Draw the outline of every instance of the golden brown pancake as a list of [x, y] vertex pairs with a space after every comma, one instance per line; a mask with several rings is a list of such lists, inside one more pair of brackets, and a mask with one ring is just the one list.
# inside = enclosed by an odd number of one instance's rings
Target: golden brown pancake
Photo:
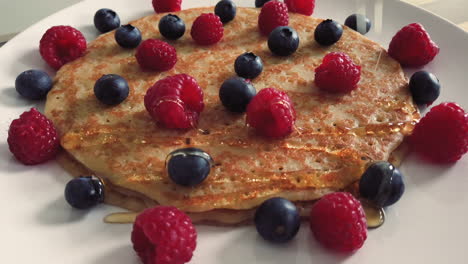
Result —
[[[155, 204], [172, 205], [190, 213], [211, 213], [226, 210], [248, 212], [270, 197], [280, 196], [296, 202], [307, 202], [317, 199], [327, 193], [344, 189], [357, 181], [369, 163], [376, 160], [388, 160], [392, 153], [412, 130], [419, 114], [410, 96], [407, 80], [399, 64], [389, 56], [381, 46], [345, 26], [341, 40], [330, 47], [320, 47], [313, 39], [314, 28], [323, 20], [290, 13], [290, 24], [300, 35], [300, 48], [290, 57], [273, 56], [267, 46], [267, 38], [258, 33], [257, 24], [259, 9], [238, 8], [236, 19], [225, 25], [224, 38], [218, 43], [209, 47], [195, 45], [189, 33], [193, 20], [202, 13], [212, 12], [213, 8], [196, 8], [176, 12], [185, 21], [188, 31], [181, 39], [169, 42], [177, 49], [178, 62], [172, 70], [165, 72], [143, 72], [134, 58], [135, 50], [122, 49], [115, 43], [113, 32], [102, 35], [90, 44], [85, 56], [62, 67], [56, 75], [54, 87], [49, 93], [46, 105], [46, 115], [54, 122], [60, 133], [62, 146], [74, 159], [94, 173], [105, 179], [114, 194], [121, 194], [119, 205], [132, 198], [136, 199], [138, 208]], [[296, 131], [286, 138], [277, 140], [263, 139], [245, 124], [245, 115], [231, 113], [224, 109], [218, 97], [218, 90], [224, 80], [235, 75], [233, 67], [236, 57], [249, 50], [260, 56], [264, 63], [264, 72], [252, 82], [257, 90], [269, 87], [281, 89], [289, 95], [297, 112]], [[144, 108], [143, 99], [147, 89], [159, 79], [179, 73], [186, 73], [196, 78], [204, 92], [205, 109], [201, 115], [197, 129], [184, 131], [162, 128], [154, 122]], [[348, 94], [330, 94], [319, 90], [314, 84], [314, 70], [328, 52], [346, 52], [362, 68], [361, 79], [357, 89]], [[196, 187], [182, 187], [171, 182], [164, 167], [167, 154], [176, 149], [189, 146], [198, 147], [210, 153], [216, 163], [206, 181]], [[112, 107], [103, 105], [94, 97], [93, 89], [95, 81], [105, 74], [119, 74], [129, 82], [130, 95], [122, 104]], [[160, 13], [131, 22], [143, 33], [143, 39], [153, 38], [162, 39], [157, 29]]]

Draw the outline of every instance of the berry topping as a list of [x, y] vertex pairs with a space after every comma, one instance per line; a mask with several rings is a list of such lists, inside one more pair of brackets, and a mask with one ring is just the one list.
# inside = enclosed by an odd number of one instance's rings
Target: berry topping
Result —
[[246, 52], [236, 58], [234, 67], [236, 72], [238, 76], [248, 79], [253, 79], [260, 75], [263, 70], [263, 63], [260, 57], [251, 52]]
[[347, 93], [357, 88], [357, 85], [360, 79], [361, 67], [355, 64], [347, 54], [338, 52], [333, 52], [328, 54], [324, 57], [321, 65], [315, 69], [315, 83], [320, 89], [334, 93]]
[[309, 16], [312, 15], [315, 7], [315, 0], [287, 0], [283, 1], [285, 2], [290, 12], [298, 13]]
[[273, 88], [264, 88], [252, 99], [247, 108], [247, 123], [257, 131], [261, 135], [272, 138], [277, 138], [284, 137], [292, 133], [296, 116], [296, 112], [290, 99], [286, 93]]
[[124, 48], [135, 48], [140, 44], [142, 40], [142, 36], [140, 31], [138, 28], [128, 24], [129, 25], [124, 25], [117, 29], [115, 33], [115, 39], [118, 44], [119, 45]]
[[184, 148], [173, 151], [169, 154], [167, 158], [167, 169], [169, 177], [174, 183], [185, 186], [194, 186], [199, 184], [205, 180], [209, 175], [213, 160], [209, 154], [200, 149], [196, 148]]
[[184, 35], [186, 28], [184, 21], [176, 15], [171, 14], [165, 15], [167, 16], [162, 17], [158, 25], [159, 30], [161, 34], [162, 35], [166, 38], [171, 40], [175, 40], [178, 39]]
[[87, 47], [86, 39], [84, 37], [81, 32], [74, 28], [69, 26], [54, 26], [47, 30], [40, 40], [40, 54], [47, 64], [56, 70], [60, 69], [62, 65], [74, 60], [84, 55]]
[[397, 168], [387, 161], [382, 161], [371, 164], [362, 176], [359, 183], [359, 192], [362, 197], [368, 200], [378, 207], [384, 207], [389, 206], [395, 203], [400, 199], [404, 192], [405, 188], [402, 175], [398, 168]]
[[88, 209], [104, 201], [104, 185], [99, 179], [90, 177], [81, 177], [70, 180], [65, 187], [65, 198], [68, 203], [73, 207], [79, 209]]
[[283, 198], [276, 197], [265, 201], [260, 206], [255, 213], [254, 220], [257, 231], [264, 239], [271, 242], [280, 243], [288, 242], [295, 237], [299, 230], [301, 221], [299, 213], [295, 205], [291, 202]]
[[225, 24], [231, 21], [235, 18], [237, 10], [235, 3], [231, 0], [221, 0], [216, 4], [215, 9], [215, 14], [220, 17], [221, 20], [223, 24]]
[[322, 21], [316, 28], [314, 34], [315, 41], [319, 44], [323, 46], [329, 46], [335, 44], [341, 37], [343, 33], [343, 29], [342, 25], [335, 21], [330, 19], [329, 19]]
[[258, 8], [265, 6], [263, 5], [270, 1], [272, 0], [255, 0], [255, 6]]
[[28, 99], [35, 100], [41, 99], [45, 98], [47, 94], [51, 89], [53, 84], [52, 80], [48, 74], [40, 70], [36, 70], [28, 70], [23, 72], [17, 76], [15, 83], [15, 87], [17, 92], [22, 96]]
[[252, 84], [244, 79], [239, 77], [235, 77], [227, 80], [223, 83], [219, 91], [219, 97], [222, 103], [229, 111], [241, 113], [246, 111], [247, 106], [252, 99], [255, 95], [256, 91]]
[[293, 28], [286, 26], [280, 26], [275, 29], [270, 33], [268, 41], [268, 46], [271, 52], [276, 55], [281, 56], [288, 56], [294, 53], [297, 49], [299, 45], [299, 37], [297, 33]]
[[118, 75], [112, 74], [102, 75], [102, 77], [96, 81], [94, 88], [94, 93], [97, 99], [103, 103], [107, 105], [116, 105], [122, 102], [128, 97], [129, 93], [129, 86], [126, 80]]
[[138, 47], [135, 55], [138, 62], [141, 68], [145, 70], [152, 71], [165, 71], [169, 70], [173, 68], [177, 61], [177, 54], [175, 48], [169, 44], [163, 41], [155, 39], [147, 39], [141, 43]]
[[349, 253], [357, 250], [362, 247], [367, 237], [367, 230], [366, 217], [361, 203], [349, 193], [341, 192], [336, 192], [324, 196], [314, 204], [311, 210], [310, 221], [311, 230], [315, 238], [325, 247], [343, 253]]
[[416, 104], [421, 105], [429, 105], [433, 102], [439, 97], [440, 93], [440, 85], [439, 81], [435, 75], [426, 71], [418, 71], [411, 76], [409, 84], [409, 88]]
[[191, 30], [191, 35], [193, 39], [197, 44], [202, 45], [210, 45], [214, 44], [218, 42], [222, 39], [224, 32], [224, 28], [219, 16], [211, 13], [205, 13], [196, 18], [196, 19], [193, 23]]
[[422, 66], [432, 61], [439, 52], [439, 47], [431, 39], [429, 35], [421, 24], [417, 23], [413, 23], [402, 28], [392, 39], [389, 46], [388, 54], [396, 60], [403, 66], [416, 67]]
[[432, 108], [419, 122], [415, 127], [410, 138], [411, 148], [421, 157], [429, 162], [438, 163], [450, 163], [455, 162], [461, 158], [468, 150], [468, 114], [458, 105], [454, 103], [442, 103]]
[[134, 249], [144, 264], [182, 264], [190, 261], [196, 246], [197, 235], [196, 230], [192, 223], [191, 219], [183, 212], [174, 207], [166, 206], [158, 206], [153, 208], [147, 209], [138, 215], [133, 225], [133, 229], [131, 235], [131, 239]]
[[195, 127], [198, 121], [199, 115], [203, 110], [204, 106], [203, 99], [203, 92], [195, 79], [189, 75], [183, 74], [176, 75], [167, 77], [156, 82], [147, 92], [144, 99], [145, 107], [152, 117], [156, 121], [168, 128], [186, 129]]
[[120, 19], [116, 12], [110, 9], [106, 8], [102, 8], [97, 11], [94, 16], [94, 24], [97, 29], [102, 33], [105, 33], [113, 30], [119, 27], [120, 25]]
[[8, 133], [8, 138], [7, 140], [10, 150], [17, 160], [26, 165], [32, 165], [39, 164], [54, 158], [60, 148], [58, 134], [52, 122], [34, 108], [30, 109], [32, 110], [23, 113], [19, 118], [12, 121]]
[[180, 11], [181, 9], [182, 0], [152, 0], [152, 4], [154, 9], [156, 13], [173, 12]]
[[262, 8], [259, 15], [258, 22], [258, 26], [260, 31], [263, 35], [268, 36], [276, 27], [281, 26], [287, 26], [289, 22], [289, 17], [287, 5], [282, 2], [275, 0], [274, 1], [270, 1], [265, 4]]
[[372, 24], [369, 18], [361, 14], [353, 14], [349, 16], [348, 16], [345, 21], [345, 25], [358, 32], [364, 35], [364, 34], [368, 33], [370, 29]]

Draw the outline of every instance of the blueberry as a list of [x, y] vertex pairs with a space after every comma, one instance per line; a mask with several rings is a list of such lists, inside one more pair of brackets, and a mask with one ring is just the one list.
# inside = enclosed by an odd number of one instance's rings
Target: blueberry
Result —
[[215, 7], [215, 14], [220, 17], [220, 21], [221, 20], [223, 24], [225, 24], [231, 21], [235, 18], [237, 9], [235, 3], [231, 0], [222, 0], [217, 3]]
[[23, 72], [17, 76], [15, 83], [15, 87], [17, 92], [22, 96], [28, 99], [35, 100], [41, 99], [45, 98], [47, 94], [51, 89], [53, 85], [52, 80], [48, 74], [40, 70], [36, 70], [28, 70]]
[[219, 97], [223, 105], [230, 111], [240, 113], [245, 112], [248, 104], [256, 94], [256, 91], [252, 84], [244, 79], [239, 77], [235, 77], [227, 80], [223, 83], [219, 91]]
[[358, 32], [364, 35], [365, 34], [370, 30], [372, 24], [369, 18], [361, 14], [353, 14], [349, 16], [348, 16], [345, 21], [345, 25]]
[[255, 6], [258, 8], [263, 7], [263, 5], [272, 0], [255, 0]]
[[411, 76], [409, 84], [409, 88], [412, 94], [414, 100], [416, 104], [420, 105], [429, 104], [435, 101], [439, 97], [440, 93], [440, 84], [438, 78], [433, 74], [426, 71], [418, 71]]
[[96, 81], [94, 88], [94, 93], [98, 100], [107, 105], [116, 105], [122, 102], [128, 97], [129, 93], [129, 87], [127, 81], [119, 75], [111, 74], [107, 74], [109, 75], [104, 75]]
[[80, 177], [71, 180], [67, 184], [64, 191], [66, 201], [73, 207], [79, 209], [87, 209], [96, 205], [104, 201], [104, 186], [102, 182], [98, 179], [90, 177]]
[[359, 191], [361, 196], [380, 207], [384, 207], [389, 206], [395, 203], [400, 199], [404, 192], [405, 188], [401, 172], [394, 166], [390, 163], [385, 161], [380, 161], [370, 165], [361, 177], [359, 184]]
[[179, 185], [188, 186], [194, 186], [201, 183], [206, 179], [210, 172], [213, 161], [209, 154], [202, 150], [197, 148], [183, 148], [171, 152], [168, 156], [167, 168], [168, 174], [172, 181]]
[[283, 198], [275, 197], [277, 198], [272, 198], [262, 203], [258, 209], [256, 210], [254, 220], [257, 231], [265, 240], [277, 243], [283, 243], [288, 241], [295, 237], [300, 227], [300, 215], [295, 205], [291, 202]]
[[324, 46], [329, 46], [335, 43], [341, 38], [343, 31], [342, 25], [330, 19], [329, 19], [322, 21], [316, 28], [314, 33], [314, 37], [317, 43]]
[[118, 28], [115, 33], [115, 39], [116, 41], [121, 47], [126, 48], [135, 48], [139, 45], [142, 40], [142, 36], [140, 30], [132, 25], [128, 24], [129, 25], [124, 25]]
[[253, 79], [260, 75], [260, 74], [263, 70], [263, 63], [260, 57], [251, 52], [246, 52], [236, 58], [234, 67], [236, 72], [238, 76], [248, 79]]
[[276, 28], [270, 33], [268, 41], [268, 46], [272, 53], [281, 56], [287, 56], [293, 54], [297, 49], [299, 45], [299, 37], [297, 33], [293, 28], [286, 26], [281, 26]]
[[97, 11], [94, 16], [94, 24], [97, 29], [102, 33], [105, 33], [113, 30], [119, 27], [120, 25], [120, 19], [116, 12], [110, 9], [104, 8], [102, 8]]
[[161, 19], [158, 26], [160, 32], [165, 38], [169, 39], [174, 40], [178, 39], [184, 35], [186, 29], [184, 21], [176, 15], [170, 14], [169, 14], [161, 18]]

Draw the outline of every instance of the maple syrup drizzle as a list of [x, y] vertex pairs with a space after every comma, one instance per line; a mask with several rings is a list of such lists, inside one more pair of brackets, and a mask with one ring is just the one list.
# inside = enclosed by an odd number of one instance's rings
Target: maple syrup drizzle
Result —
[[361, 200], [362, 205], [366, 216], [367, 224], [367, 228], [372, 229], [377, 228], [383, 225], [385, 221], [385, 212], [383, 208], [379, 208], [364, 200]]

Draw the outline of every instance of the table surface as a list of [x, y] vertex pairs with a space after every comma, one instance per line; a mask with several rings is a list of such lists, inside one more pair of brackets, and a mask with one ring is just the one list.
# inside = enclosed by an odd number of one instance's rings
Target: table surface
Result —
[[[25, 29], [29, 26], [55, 12], [76, 3], [82, 0], [44, 0], [40, 1], [24, 0], [9, 1], [7, 0], [0, 0], [0, 25], [4, 25], [0, 29], [0, 42], [4, 42], [10, 39], [19, 32]], [[458, 25], [468, 31], [468, 13], [464, 11], [468, 9], [468, 0], [402, 0], [430, 11]], [[386, 1], [399, 1], [397, 0], [383, 0]]]

